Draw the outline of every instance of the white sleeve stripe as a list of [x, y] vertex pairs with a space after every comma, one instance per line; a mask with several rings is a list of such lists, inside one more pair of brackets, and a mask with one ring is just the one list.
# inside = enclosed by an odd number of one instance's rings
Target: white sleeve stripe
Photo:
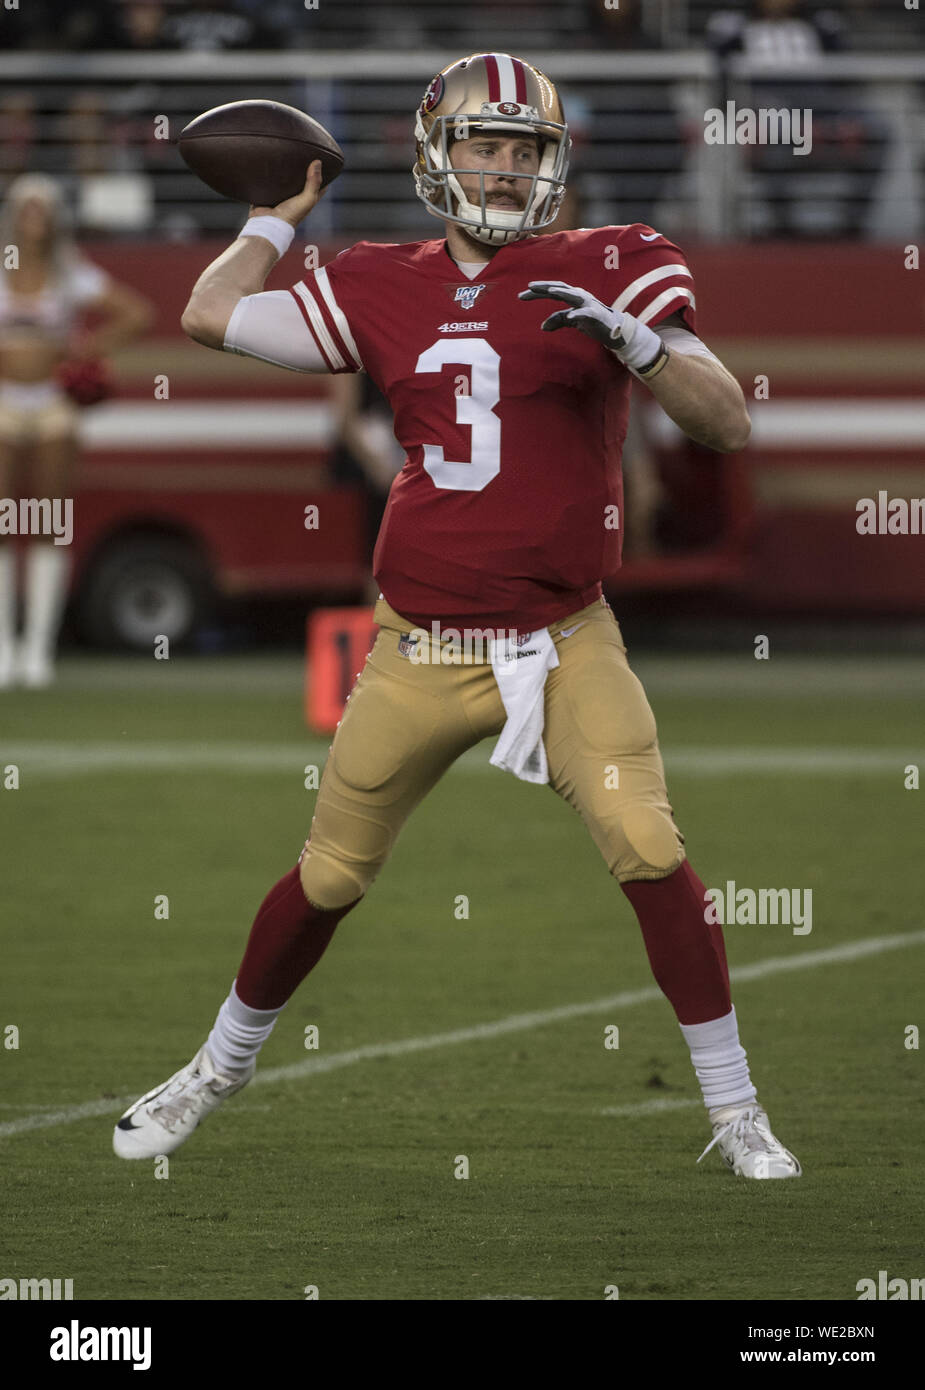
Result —
[[316, 283], [331, 313], [347, 351], [352, 355], [354, 363], [359, 370], [365, 370], [345, 315], [337, 303], [332, 290], [326, 268], [321, 266], [314, 272]]
[[644, 311], [635, 316], [642, 324], [647, 324], [662, 308], [673, 300], [681, 297], [686, 298], [694, 308], [695, 300], [693, 291], [676, 285], [664, 291], [650, 302]]
[[629, 305], [642, 291], [658, 281], [670, 276], [681, 275], [692, 280], [691, 273], [687, 266], [680, 264], [669, 264], [660, 266], [639, 277], [628, 286], [612, 304], [611, 308], [621, 312], [627, 309]]
[[310, 321], [311, 329], [324, 353], [329, 359], [334, 370], [344, 369], [346, 364], [324, 322], [323, 316], [317, 303], [303, 282], [292, 287], [294, 292], [304, 305]]

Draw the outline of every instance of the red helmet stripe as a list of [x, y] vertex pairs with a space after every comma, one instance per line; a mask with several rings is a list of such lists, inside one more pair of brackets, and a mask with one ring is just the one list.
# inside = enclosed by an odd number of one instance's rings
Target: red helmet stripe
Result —
[[526, 76], [522, 62], [514, 57], [512, 61], [515, 77], [516, 91], [515, 98], [516, 102], [523, 104], [527, 104], [527, 89]]
[[496, 56], [488, 54], [484, 58], [488, 80], [488, 100], [493, 103], [500, 101], [500, 78]]

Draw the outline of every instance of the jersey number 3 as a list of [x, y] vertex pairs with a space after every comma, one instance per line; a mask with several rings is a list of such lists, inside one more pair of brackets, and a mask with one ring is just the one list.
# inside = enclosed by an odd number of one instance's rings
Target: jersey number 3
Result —
[[471, 460], [467, 462], [446, 460], [442, 445], [424, 444], [423, 467], [439, 488], [467, 491], [481, 491], [500, 471], [500, 446], [501, 420], [493, 411], [500, 398], [500, 356], [484, 338], [474, 337], [454, 340], [441, 339], [420, 355], [415, 368], [416, 373], [439, 373], [447, 365], [469, 365], [471, 369], [471, 394], [456, 396], [456, 424], [471, 426]]

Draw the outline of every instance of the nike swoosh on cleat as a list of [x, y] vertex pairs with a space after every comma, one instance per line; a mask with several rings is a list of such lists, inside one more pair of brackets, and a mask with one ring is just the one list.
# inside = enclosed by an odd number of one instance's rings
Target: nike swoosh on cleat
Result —
[[125, 1116], [117, 1124], [116, 1128], [126, 1131], [133, 1131], [142, 1127], [140, 1126], [135, 1126], [132, 1122], [131, 1117]]

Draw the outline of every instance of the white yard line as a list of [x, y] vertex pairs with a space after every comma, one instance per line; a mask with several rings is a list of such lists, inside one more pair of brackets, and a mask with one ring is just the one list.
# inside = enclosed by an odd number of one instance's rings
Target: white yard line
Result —
[[[25, 792], [30, 782], [67, 779], [95, 773], [136, 774], [147, 772], [225, 772], [237, 774], [289, 774], [303, 778], [306, 765], [323, 766], [331, 743], [308, 737], [303, 741], [281, 744], [222, 742], [143, 741], [130, 743], [12, 740], [0, 740], [0, 769], [14, 763], [20, 770], [20, 787]], [[669, 773], [721, 778], [742, 773], [795, 775], [872, 776], [887, 774], [900, 779], [907, 764], [925, 762], [925, 746], [878, 748], [758, 745], [730, 746], [718, 743], [716, 747], [675, 745], [661, 749]], [[456, 771], [505, 775], [488, 764], [493, 738], [463, 755], [453, 767]]]
[[[655, 985], [586, 1002], [509, 1016], [493, 1022], [391, 1042], [375, 1043], [317, 1058], [258, 1071], [252, 1085], [299, 1080], [371, 1060], [397, 1057], [509, 1035], [596, 1014], [612, 1014], [664, 998]], [[925, 945], [925, 929], [858, 941], [816, 951], [801, 951], [789, 957], [774, 957], [735, 969], [730, 974], [736, 985], [782, 973], [814, 969], [826, 965], [852, 962], [890, 951]], [[39, 1129], [56, 1128], [89, 1118], [118, 1113], [137, 1098], [138, 1093], [111, 1100], [90, 1101], [51, 1112], [44, 1111], [0, 1124], [0, 1139]], [[144, 1083], [145, 1090], [155, 1083], [150, 1075]]]
[[135, 774], [146, 772], [198, 772], [269, 773], [290, 772], [303, 777], [305, 765], [325, 763], [330, 743], [307, 738], [304, 743], [276, 744], [217, 742], [114, 742], [0, 741], [0, 767], [14, 763], [20, 768], [20, 785], [24, 790], [29, 780], [55, 780], [95, 773]]
[[644, 1102], [602, 1108], [596, 1111], [597, 1115], [612, 1117], [639, 1117], [676, 1110], [703, 1106], [702, 1099], [686, 1098], [655, 1098]]
[[[865, 658], [851, 653], [852, 635], [845, 635], [845, 654], [825, 651], [815, 655], [776, 651], [771, 630], [772, 659], [756, 662], [752, 639], [743, 640], [742, 655], [690, 653], [667, 654], [630, 650], [630, 662], [653, 701], [665, 695], [689, 700], [725, 698], [750, 699], [850, 697], [880, 699], [886, 691], [891, 698], [922, 698], [925, 693], [925, 668], [920, 655], [876, 654]], [[305, 676], [305, 660], [298, 652], [206, 656], [179, 652], [164, 662], [150, 657], [64, 654], [59, 664], [57, 682], [51, 691], [38, 693], [12, 691], [3, 695], [3, 701], [54, 701], [75, 691], [114, 694], [129, 690], [156, 696], [168, 691], [209, 697], [219, 694], [225, 701], [262, 695], [291, 697], [296, 708], [301, 700]]]

